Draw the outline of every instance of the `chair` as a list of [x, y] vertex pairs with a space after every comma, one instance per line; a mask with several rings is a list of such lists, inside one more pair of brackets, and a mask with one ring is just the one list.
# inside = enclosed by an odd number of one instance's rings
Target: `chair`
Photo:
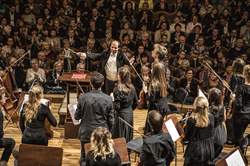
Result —
[[39, 145], [23, 144], [21, 144], [19, 149], [18, 160], [18, 166], [61, 166], [62, 164], [63, 153], [63, 149], [61, 148], [55, 147], [51, 147]]
[[[114, 143], [114, 148], [115, 150], [119, 155], [121, 159], [122, 165], [125, 165], [130, 163], [129, 157], [127, 149], [127, 146], [125, 138], [115, 138], [117, 139], [113, 139]], [[85, 144], [84, 143], [85, 154], [87, 154], [91, 149], [91, 144], [89, 143]]]

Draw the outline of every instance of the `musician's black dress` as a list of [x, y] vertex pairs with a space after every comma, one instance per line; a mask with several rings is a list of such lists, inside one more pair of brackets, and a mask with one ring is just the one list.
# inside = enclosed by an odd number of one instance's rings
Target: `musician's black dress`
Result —
[[244, 84], [239, 87], [238, 87], [236, 91], [235, 104], [235, 108], [233, 116], [233, 122], [236, 145], [239, 145], [243, 138], [243, 135], [248, 125], [249, 123], [250, 125], [250, 85]]
[[225, 120], [224, 116], [225, 112], [225, 107], [222, 105], [217, 106], [213, 105], [212, 104], [209, 108], [211, 114], [213, 114], [214, 118], [214, 141], [215, 159], [220, 154], [223, 148], [223, 147], [227, 140], [227, 136], [226, 127], [224, 122]]
[[120, 117], [127, 122], [132, 126], [133, 126], [133, 111], [136, 107], [138, 99], [137, 96], [136, 91], [133, 87], [129, 93], [128, 93], [121, 91], [116, 88], [115, 88], [113, 94], [114, 92], [114, 99], [115, 117], [116, 115], [115, 122], [115, 127], [113, 133], [113, 137], [116, 138], [123, 137], [127, 140], [125, 141], [128, 142], [133, 138], [133, 131], [131, 127], [130, 127], [119, 119], [119, 117]]
[[184, 158], [185, 158], [184, 163], [185, 166], [207, 166], [214, 158], [214, 144], [213, 140], [214, 126], [214, 119], [213, 115], [209, 114], [209, 121], [210, 121], [208, 126], [203, 128], [197, 127], [195, 126], [197, 121], [192, 118], [189, 118], [187, 122], [187, 126], [185, 132], [185, 140], [189, 142], [185, 151]]
[[47, 118], [51, 125], [56, 126], [57, 124], [57, 122], [55, 118], [49, 109], [49, 107], [43, 104], [40, 104], [38, 113], [37, 114], [35, 118], [30, 122], [26, 122], [25, 117], [25, 113], [24, 108], [21, 112], [20, 122], [20, 127], [23, 134], [22, 139], [22, 143], [28, 144], [47, 145], [48, 145], [48, 137], [46, 133], [44, 125], [45, 121], [46, 117]]
[[[161, 97], [160, 92], [160, 90], [155, 90], [157, 91], [151, 91], [149, 95], [149, 93], [147, 94], [148, 108], [148, 114], [151, 110], [155, 110], [159, 111], [160, 115], [161, 114], [164, 118], [165, 116], [168, 112], [170, 112], [168, 105], [168, 101], [167, 97]], [[151, 132], [151, 131], [148, 121], [146, 120], [144, 132], [144, 134], [147, 134]]]

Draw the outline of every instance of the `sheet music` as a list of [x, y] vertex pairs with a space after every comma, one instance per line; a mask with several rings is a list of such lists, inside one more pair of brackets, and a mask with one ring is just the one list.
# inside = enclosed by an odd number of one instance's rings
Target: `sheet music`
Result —
[[[22, 110], [25, 103], [28, 102], [29, 98], [29, 96], [30, 95], [26, 94], [24, 95], [24, 99], [19, 111], [21, 111]], [[47, 106], [49, 106], [49, 100], [48, 99], [44, 99], [44, 98], [40, 100], [41, 103]]]
[[236, 151], [231, 154], [231, 155], [226, 158], [226, 162], [228, 166], [245, 166], [245, 164], [240, 153], [238, 149]]
[[207, 97], [205, 95], [201, 90], [199, 87], [198, 91], [198, 95], [199, 97], [203, 97], [208, 101]]
[[172, 120], [173, 119], [169, 119], [169, 120], [165, 122], [165, 125], [168, 131], [168, 132], [170, 135], [173, 141], [174, 142], [180, 138], [180, 136]]
[[72, 120], [74, 125], [79, 125], [81, 121], [82, 120], [76, 120], [74, 117], [77, 107], [77, 104], [68, 104], [68, 109]]

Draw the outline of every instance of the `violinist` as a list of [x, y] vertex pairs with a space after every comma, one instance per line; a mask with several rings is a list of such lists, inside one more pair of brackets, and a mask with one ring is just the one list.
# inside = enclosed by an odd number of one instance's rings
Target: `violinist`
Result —
[[[162, 115], [164, 117], [169, 110], [167, 102], [167, 83], [166, 78], [165, 69], [163, 64], [158, 62], [159, 63], [154, 63], [153, 66], [151, 75], [151, 79], [148, 90], [144, 83], [144, 85], [143, 89], [146, 94], [146, 97], [148, 101], [148, 112], [152, 111], [150, 110], [155, 110], [159, 111]], [[144, 134], [145, 133], [146, 135], [149, 131], [150, 133], [150, 126], [148, 123], [148, 121], [146, 121]]]
[[131, 76], [128, 67], [123, 67], [119, 68], [118, 73], [118, 84], [117, 88], [115, 88], [113, 93], [114, 95], [114, 108], [116, 112], [116, 117], [117, 115], [114, 131], [114, 137], [121, 138], [119, 137], [123, 137], [127, 140], [125, 141], [128, 142], [133, 139], [133, 132], [131, 128], [122, 122], [120, 121], [118, 117], [120, 117], [130, 124], [132, 127], [133, 125], [133, 111], [136, 107], [138, 98], [134, 87], [131, 82]]
[[4, 134], [3, 125], [4, 118], [3, 111], [3, 106], [1, 106], [5, 104], [4, 90], [1, 87], [0, 92], [0, 110], [1, 108], [0, 113], [0, 148], [4, 148], [4, 150], [2, 154], [2, 156], [0, 160], [0, 165], [3, 166], [7, 166], [7, 163], [10, 157], [10, 155], [11, 155], [15, 145], [15, 140], [11, 138], [3, 138]]
[[[244, 76], [243, 75], [243, 70], [245, 63], [241, 58], [237, 58], [237, 59], [233, 61], [232, 67], [233, 73], [229, 82], [229, 85], [233, 92], [235, 93], [237, 89], [243, 85], [245, 80]], [[231, 121], [234, 121], [230, 118], [232, 113], [233, 113], [235, 103], [230, 99], [229, 95], [230, 97], [229, 93], [226, 93], [225, 105], [226, 104], [228, 108], [227, 114], [230, 115], [226, 118], [228, 118], [226, 122], [227, 127], [228, 137], [227, 144], [233, 144], [237, 142], [234, 142], [234, 136], [235, 134], [233, 133], [234, 129], [233, 122]]]
[[232, 116], [234, 129], [235, 143], [236, 147], [238, 144], [243, 151], [243, 148], [248, 145], [248, 140], [247, 138], [243, 138], [243, 135], [247, 127], [250, 123], [250, 65], [246, 65], [243, 70], [243, 75], [245, 80], [244, 84], [238, 86], [237, 90], [236, 88], [236, 94], [234, 99], [234, 96], [231, 96], [234, 101], [235, 99], [235, 109]]
[[[139, 109], [143, 109], [147, 108], [146, 99], [146, 95], [144, 91], [142, 89], [142, 84], [138, 84], [139, 80], [139, 77], [135, 83], [138, 83], [133, 85], [137, 85], [139, 86], [135, 86], [135, 87], [138, 92], [137, 92], [139, 95], [138, 105], [137, 108]], [[148, 66], [144, 65], [143, 64], [141, 72], [142, 74], [142, 78], [146, 87], [148, 87], [148, 86], [150, 82], [150, 68]]]
[[[13, 82], [15, 83], [17, 87], [15, 88], [21, 88], [22, 90], [23, 86], [23, 85], [25, 81], [25, 73], [23, 64], [19, 63], [15, 65], [11, 68], [10, 67], [11, 71], [10, 69], [12, 76], [13, 74]], [[12, 64], [17, 61], [17, 58], [15, 57], [11, 57], [10, 60], [9, 64]], [[24, 62], [22, 61], [21, 61], [22, 63]]]
[[186, 123], [184, 142], [188, 141], [187, 146], [187, 147], [184, 154], [184, 166], [207, 166], [214, 158], [214, 143], [213, 139], [214, 127], [214, 119], [213, 115], [208, 112], [209, 105], [207, 100], [203, 97], [197, 97], [194, 102], [195, 110], [196, 111], [192, 112]]
[[30, 91], [29, 92], [29, 97], [28, 102], [24, 104], [22, 111], [21, 109], [20, 122], [20, 127], [23, 134], [22, 139], [22, 143], [29, 144], [46, 145], [47, 147], [48, 143], [48, 139], [49, 139], [46, 133], [45, 126], [45, 120], [48, 119], [49, 123], [54, 126], [56, 126], [57, 122], [50, 109], [47, 105], [41, 103], [41, 100], [43, 95], [43, 91], [42, 87], [38, 85], [34, 85]]
[[144, 166], [169, 166], [171, 162], [174, 158], [175, 154], [174, 144], [169, 134], [167, 133], [163, 133], [162, 128], [163, 122], [163, 118], [161, 114], [157, 111], [153, 109], [150, 113], [149, 111], [148, 120], [151, 127], [150, 135], [146, 136], [143, 140], [143, 142], [142, 151], [140, 157], [141, 165]]
[[225, 108], [223, 104], [223, 98], [222, 91], [216, 88], [213, 88], [209, 90], [209, 96], [208, 98], [210, 106], [209, 107], [209, 112], [214, 115], [214, 142], [215, 158], [217, 158], [222, 151], [223, 147], [227, 140], [227, 134], [225, 124], [226, 117], [226, 113]]

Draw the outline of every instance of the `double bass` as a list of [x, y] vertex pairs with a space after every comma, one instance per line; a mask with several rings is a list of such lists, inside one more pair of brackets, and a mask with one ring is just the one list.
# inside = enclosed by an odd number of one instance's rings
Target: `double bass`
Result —
[[3, 108], [6, 113], [6, 117], [8, 121], [8, 122], [5, 127], [11, 122], [15, 124], [17, 124], [19, 119], [18, 109], [18, 102], [20, 98], [21, 100], [20, 92], [18, 91], [16, 91], [16, 87], [15, 85], [11, 74], [10, 71], [6, 70], [3, 74], [1, 78], [0, 84], [2, 93], [4, 95], [4, 99], [5, 101], [3, 105], [2, 103]]

